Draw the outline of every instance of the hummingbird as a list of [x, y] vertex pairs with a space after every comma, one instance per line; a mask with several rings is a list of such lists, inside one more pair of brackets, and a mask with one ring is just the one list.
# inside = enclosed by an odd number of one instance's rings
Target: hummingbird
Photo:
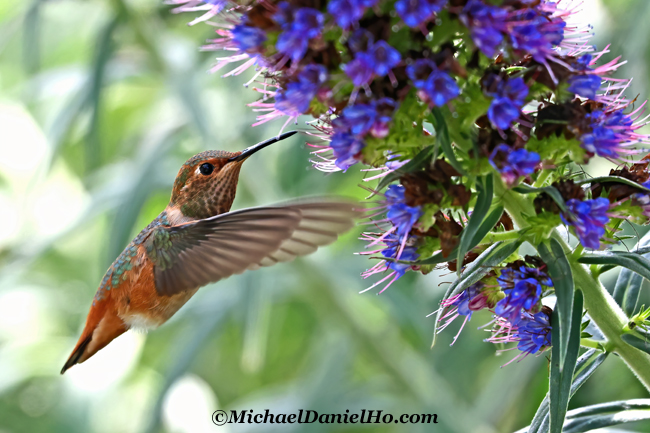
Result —
[[314, 252], [317, 248], [334, 242], [338, 236], [351, 228], [359, 213], [356, 203], [347, 200], [323, 197], [299, 200], [281, 204], [230, 211], [235, 195], [242, 163], [256, 152], [297, 132], [291, 131], [237, 152], [215, 150], [205, 151], [188, 159], [180, 169], [174, 183], [170, 201], [166, 208], [134, 238], [107, 270], [94, 297], [80, 338], [62, 369], [61, 374], [74, 365], [85, 361], [129, 329], [154, 329], [167, 321], [203, 286], [242, 272], [283, 262]]

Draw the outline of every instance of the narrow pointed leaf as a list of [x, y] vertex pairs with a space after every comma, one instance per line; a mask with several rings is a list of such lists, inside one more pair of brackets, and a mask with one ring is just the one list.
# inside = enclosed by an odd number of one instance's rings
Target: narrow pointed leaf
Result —
[[437, 108], [433, 108], [431, 111], [431, 122], [435, 129], [436, 135], [436, 142], [445, 155], [450, 165], [460, 173], [466, 176], [466, 172], [456, 158], [449, 135], [448, 126], [441, 111]]
[[550, 248], [545, 244], [540, 244], [538, 250], [542, 259], [547, 265], [550, 277], [553, 283], [557, 301], [555, 309], [558, 315], [558, 320], [557, 325], [553, 325], [554, 333], [559, 325], [558, 334], [558, 338], [553, 340], [553, 347], [559, 350], [559, 365], [562, 370], [565, 361], [571, 328], [574, 297], [574, 283], [571, 268], [565, 253], [560, 243], [555, 239], [551, 239], [550, 244]]
[[635, 399], [637, 400], [618, 401], [584, 407], [570, 411], [567, 415], [567, 421], [564, 427], [564, 433], [579, 433], [586, 432], [611, 426], [650, 419], [650, 399]]
[[575, 184], [579, 185], [589, 183], [589, 184], [600, 183], [618, 183], [630, 186], [637, 188], [641, 191], [648, 193], [650, 193], [650, 189], [643, 186], [631, 180], [618, 176], [602, 176], [600, 177], [591, 178], [578, 181], [575, 181]]
[[484, 181], [477, 179], [477, 184], [478, 196], [472, 213], [466, 226], [462, 232], [457, 252], [458, 273], [460, 273], [461, 268], [463, 263], [464, 257], [471, 247], [472, 242], [487, 215], [492, 202], [494, 192], [493, 187], [493, 179], [492, 174], [488, 174]]
[[[575, 299], [573, 305], [573, 312], [570, 327], [570, 335], [566, 355], [561, 365], [560, 360], [560, 348], [553, 342], [552, 346], [549, 401], [549, 416], [550, 424], [549, 433], [561, 433], [567, 409], [569, 399], [571, 395], [571, 385], [580, 347], [580, 328], [582, 315], [583, 299], [582, 292], [578, 289], [575, 294]], [[558, 309], [553, 311], [552, 324], [552, 342], [558, 340], [560, 335], [560, 329], [558, 329], [559, 319]]]
[[[591, 376], [607, 357], [607, 353], [599, 352], [595, 349], [591, 349], [581, 355], [576, 364], [573, 382], [571, 388], [570, 397], [572, 397], [577, 391]], [[549, 394], [548, 392], [540, 404], [530, 425], [516, 432], [517, 433], [541, 433], [548, 430], [549, 402]], [[541, 428], [546, 425], [545, 429]]]

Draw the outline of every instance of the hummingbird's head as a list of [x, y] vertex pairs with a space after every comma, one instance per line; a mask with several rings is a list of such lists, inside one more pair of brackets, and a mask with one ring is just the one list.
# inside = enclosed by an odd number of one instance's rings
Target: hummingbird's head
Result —
[[257, 144], [239, 152], [230, 152], [215, 150], [202, 152], [192, 157], [183, 164], [175, 180], [170, 202], [170, 206], [179, 209], [183, 216], [195, 219], [203, 219], [229, 211], [234, 200], [241, 166], [244, 161], [254, 153], [269, 145], [293, 135], [297, 131], [291, 131]]

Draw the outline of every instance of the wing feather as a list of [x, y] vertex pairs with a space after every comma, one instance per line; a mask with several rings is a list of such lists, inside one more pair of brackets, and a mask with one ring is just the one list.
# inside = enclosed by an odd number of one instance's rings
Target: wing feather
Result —
[[360, 215], [352, 202], [322, 198], [306, 201], [298, 201], [273, 206], [245, 209], [171, 227], [156, 227], [145, 242], [146, 252], [155, 265], [155, 280], [158, 293], [168, 296], [205, 285], [245, 271], [292, 260], [296, 257], [312, 253], [319, 247], [334, 242], [338, 236], [352, 227], [355, 219]]

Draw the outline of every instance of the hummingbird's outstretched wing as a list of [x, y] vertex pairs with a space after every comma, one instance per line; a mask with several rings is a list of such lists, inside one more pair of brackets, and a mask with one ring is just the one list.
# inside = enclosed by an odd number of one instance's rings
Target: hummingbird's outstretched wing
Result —
[[351, 228], [359, 214], [352, 202], [328, 199], [312, 199], [308, 201], [294, 202], [273, 206], [244, 209], [193, 222], [171, 227], [160, 226], [154, 229], [145, 243], [148, 256], [154, 264], [156, 289], [159, 294], [169, 296], [184, 291], [194, 289], [244, 271], [292, 259], [315, 251], [318, 247], [333, 242], [337, 236]]

